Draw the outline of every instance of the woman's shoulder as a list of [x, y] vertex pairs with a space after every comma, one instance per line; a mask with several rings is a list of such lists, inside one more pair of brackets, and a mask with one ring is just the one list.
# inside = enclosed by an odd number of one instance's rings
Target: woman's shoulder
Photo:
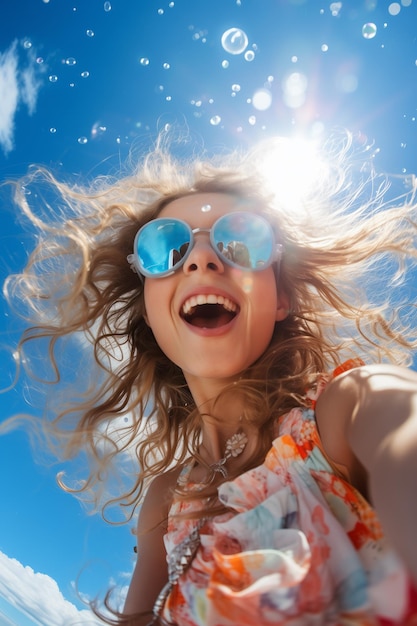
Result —
[[183, 469], [183, 465], [175, 467], [155, 476], [150, 483], [145, 499], [163, 499], [170, 496], [177, 485], [178, 479]]
[[138, 527], [151, 527], [159, 524], [167, 518], [169, 509], [171, 505], [174, 491], [182, 468], [182, 466], [178, 466], [156, 476], [152, 480], [146, 492], [140, 511], [138, 523]]

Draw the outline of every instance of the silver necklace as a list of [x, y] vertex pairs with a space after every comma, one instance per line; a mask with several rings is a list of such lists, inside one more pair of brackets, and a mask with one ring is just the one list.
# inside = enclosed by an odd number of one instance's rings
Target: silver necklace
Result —
[[216, 462], [210, 465], [210, 469], [215, 473], [219, 473], [225, 478], [227, 478], [228, 474], [227, 468], [225, 466], [228, 460], [233, 457], [234, 458], [240, 456], [244, 450], [248, 442], [247, 435], [243, 431], [235, 434], [226, 441], [225, 453], [223, 458]]
[[[189, 568], [200, 544], [200, 530], [207, 519], [201, 518], [197, 523], [190, 535], [174, 548], [168, 558], [168, 581], [159, 594], [153, 608], [153, 620], [147, 625], [149, 626], [160, 623], [162, 611], [169, 595], [182, 574]], [[225, 453], [222, 459], [210, 465], [211, 470], [215, 473], [219, 473], [226, 479], [228, 475], [227, 469], [225, 465], [230, 458], [235, 458], [241, 455], [245, 448], [248, 442], [247, 436], [243, 431], [235, 434], [226, 441]]]

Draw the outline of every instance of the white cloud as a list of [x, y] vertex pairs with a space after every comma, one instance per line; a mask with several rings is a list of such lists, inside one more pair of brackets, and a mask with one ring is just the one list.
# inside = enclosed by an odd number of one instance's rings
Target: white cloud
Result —
[[16, 52], [16, 41], [4, 54], [0, 54], [0, 143], [5, 153], [8, 153], [13, 147], [14, 119], [18, 104], [19, 98], [19, 91], [17, 74], [18, 60]]
[[0, 145], [6, 155], [14, 148], [15, 115], [21, 102], [27, 107], [29, 115], [33, 115], [36, 109], [37, 100], [41, 84], [39, 77], [44, 70], [36, 63], [35, 53], [32, 48], [24, 48], [15, 40], [6, 51], [0, 54]]
[[29, 115], [33, 115], [36, 109], [37, 98], [41, 85], [39, 78], [39, 70], [37, 70], [36, 62], [34, 53], [30, 50], [29, 55], [29, 63], [25, 69], [21, 73], [21, 97], [28, 109]]
[[80, 610], [72, 603], [64, 598], [55, 580], [45, 574], [35, 572], [31, 567], [22, 565], [23, 564], [0, 551], [0, 596], [25, 615], [29, 616], [36, 625], [43, 626], [91, 626], [104, 625], [88, 610]]

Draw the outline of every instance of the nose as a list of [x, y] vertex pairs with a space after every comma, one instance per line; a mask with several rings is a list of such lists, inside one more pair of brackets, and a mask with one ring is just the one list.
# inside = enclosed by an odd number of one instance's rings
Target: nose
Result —
[[185, 273], [189, 273], [197, 271], [212, 271], [218, 273], [224, 273], [224, 266], [222, 262], [211, 245], [208, 236], [201, 233], [194, 238], [194, 244], [192, 249], [184, 264], [183, 269]]

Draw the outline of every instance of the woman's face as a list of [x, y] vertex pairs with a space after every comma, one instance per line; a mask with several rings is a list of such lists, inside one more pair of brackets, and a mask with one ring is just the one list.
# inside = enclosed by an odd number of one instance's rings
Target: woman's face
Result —
[[[222, 261], [210, 245], [209, 232], [195, 234], [194, 245], [184, 264], [174, 274], [161, 278], [145, 278], [144, 292], [147, 321], [160, 347], [167, 357], [181, 368], [189, 385], [193, 377], [215, 379], [232, 380], [260, 357], [270, 343], [276, 321], [283, 320], [287, 313], [286, 299], [277, 293], [276, 280], [272, 266], [256, 272], [237, 269]], [[218, 218], [233, 211], [242, 211], [242, 207], [234, 196], [221, 193], [201, 193], [182, 197], [171, 202], [163, 208], [158, 217], [178, 218], [188, 223], [191, 228], [210, 228]]]

